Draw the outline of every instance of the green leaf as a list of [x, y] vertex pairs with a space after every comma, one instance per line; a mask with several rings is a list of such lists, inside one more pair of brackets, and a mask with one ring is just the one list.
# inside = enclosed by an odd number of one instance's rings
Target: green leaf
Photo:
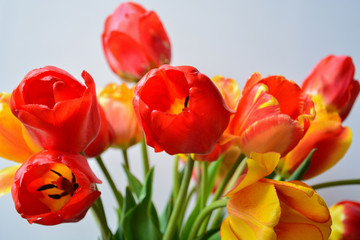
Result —
[[164, 233], [166, 229], [168, 223], [173, 209], [173, 198], [171, 193], [171, 196], [170, 196], [167, 204], [163, 212], [160, 216], [159, 223], [160, 221], [160, 229], [162, 233]]
[[311, 163], [311, 160], [312, 156], [316, 149], [314, 148], [309, 154], [306, 158], [301, 164], [295, 171], [287, 180], [289, 181], [296, 180], [301, 180], [302, 178], [309, 168]]
[[142, 185], [140, 181], [127, 169], [125, 165], [123, 165], [123, 168], [126, 174], [128, 181], [130, 189], [135, 193], [138, 199], [139, 199], [140, 194], [143, 186]]
[[208, 240], [221, 240], [220, 231], [217, 232], [208, 238]]
[[134, 207], [127, 212], [124, 217], [122, 226], [125, 239], [130, 240], [146, 240], [150, 239], [155, 240], [163, 238], [159, 227], [159, 221], [157, 215], [156, 210], [151, 201], [152, 194], [153, 168], [152, 168], [147, 175], [139, 196], [139, 204]]

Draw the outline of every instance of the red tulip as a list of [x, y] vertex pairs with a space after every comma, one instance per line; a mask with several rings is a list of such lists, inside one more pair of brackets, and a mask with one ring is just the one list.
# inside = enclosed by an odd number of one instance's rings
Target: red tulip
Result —
[[108, 121], [107, 119], [104, 111], [100, 104], [98, 105], [101, 119], [100, 128], [100, 130], [97, 136], [84, 151], [85, 156], [89, 158], [98, 156], [114, 143], [115, 138], [115, 134], [114, 130], [111, 125]]
[[100, 127], [100, 119], [94, 81], [90, 75], [84, 71], [82, 75], [87, 86], [84, 86], [68, 73], [58, 68], [51, 66], [46, 67], [30, 71], [13, 92], [10, 103], [11, 109], [14, 115], [22, 122], [29, 133], [44, 149], [48, 149], [75, 152], [82, 152], [97, 135]]
[[328, 239], [333, 240], [355, 240], [359, 239], [360, 233], [360, 203], [353, 201], [342, 201], [330, 207], [330, 213], [333, 221], [331, 237]]
[[12, 187], [12, 196], [17, 212], [30, 223], [36, 223], [44, 225], [53, 225], [65, 222], [76, 222], [82, 219], [88, 210], [100, 195], [99, 191], [95, 190], [95, 183], [102, 183], [91, 170], [86, 159], [82, 155], [57, 151], [47, 151], [45, 150], [34, 155], [21, 166], [15, 174], [14, 183]]
[[316, 95], [318, 94], [322, 96], [327, 106], [329, 112], [338, 112], [343, 121], [346, 118], [350, 111], [354, 102], [359, 94], [360, 87], [359, 82], [354, 79], [355, 67], [351, 58], [347, 56], [339, 56], [329, 55], [320, 61], [304, 81], [302, 87], [304, 91], [312, 95]]
[[249, 156], [251, 152], [263, 153], [270, 152], [278, 152], [283, 156], [296, 146], [299, 141], [304, 135], [313, 116], [313, 104], [310, 97], [302, 92], [299, 86], [281, 76], [272, 76], [262, 79], [260, 75], [255, 73], [248, 81], [244, 88], [242, 96], [239, 101], [235, 116], [232, 120], [229, 126], [229, 132], [235, 136], [235, 138], [243, 153]]
[[192, 153], [205, 154], [210, 152], [226, 128], [228, 124], [231, 112], [226, 106], [220, 92], [208, 77], [200, 73], [195, 68], [188, 66], [173, 67], [165, 65], [157, 69], [152, 70], [143, 77], [136, 86], [133, 103], [136, 115], [145, 132], [146, 140], [148, 145], [155, 148], [156, 153], [165, 150], [168, 154], [186, 153]]
[[170, 62], [171, 54], [171, 48], [169, 39], [165, 30], [157, 14], [153, 11], [148, 11], [138, 4], [130, 2], [126, 2], [121, 4], [115, 9], [114, 13], [107, 18], [102, 36], [103, 47], [107, 61], [113, 71], [126, 81], [138, 81], [145, 73], [151, 69]]

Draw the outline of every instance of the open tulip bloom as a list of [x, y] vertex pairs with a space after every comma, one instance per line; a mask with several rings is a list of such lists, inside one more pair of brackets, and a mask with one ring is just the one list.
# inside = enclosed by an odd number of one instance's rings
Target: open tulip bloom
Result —
[[[49, 225], [81, 221], [91, 208], [103, 240], [197, 240], [239, 239], [243, 240], [340, 239], [359, 239], [360, 206], [358, 202], [347, 200], [328, 208], [318, 189], [349, 184], [360, 184], [360, 179], [336, 180], [311, 186], [302, 181], [316, 176], [335, 166], [345, 155], [352, 142], [352, 130], [342, 122], [348, 117], [359, 93], [359, 83], [354, 77], [355, 67], [350, 57], [330, 55], [319, 62], [300, 86], [282, 75], [263, 76], [256, 72], [250, 76], [244, 87], [240, 87], [235, 80], [218, 75], [211, 79], [193, 66], [170, 66], [171, 48], [169, 38], [158, 15], [135, 3], [127, 2], [119, 5], [105, 22], [102, 40], [105, 57], [114, 73], [133, 85], [112, 83], [96, 90], [94, 79], [85, 71], [81, 74], [84, 84], [64, 70], [51, 65], [31, 70], [11, 93], [0, 93], [0, 157], [14, 162], [13, 166], [0, 170], [0, 196], [11, 193], [16, 211], [30, 223]], [[146, 152], [150, 146], [156, 152], [165, 152], [174, 157], [173, 178], [173, 185], [164, 211], [159, 211], [152, 201], [153, 179], [156, 172]], [[100, 155], [111, 148], [123, 154], [123, 167], [113, 171], [125, 175], [127, 182], [125, 190], [117, 187]], [[109, 228], [103, 200], [96, 185], [102, 183], [109, 184], [116, 201], [116, 212], [119, 221], [115, 228]], [[137, 144], [141, 145], [143, 177], [135, 177], [127, 150]], [[104, 174], [105, 179], [99, 180], [89, 166], [93, 157]]]

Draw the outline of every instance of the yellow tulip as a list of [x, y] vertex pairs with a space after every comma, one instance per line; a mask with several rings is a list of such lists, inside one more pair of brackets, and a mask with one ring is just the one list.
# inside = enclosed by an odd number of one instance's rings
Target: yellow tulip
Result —
[[107, 119], [110, 124], [115, 132], [115, 136], [114, 147], [119, 147], [125, 149], [139, 142], [143, 138], [143, 133], [141, 128], [137, 121], [135, 113], [133, 107], [132, 102], [134, 95], [134, 88], [129, 89], [123, 82], [121, 85], [110, 83], [98, 92], [98, 100], [104, 111]]
[[223, 221], [220, 232], [223, 240], [239, 239], [244, 240], [281, 240], [304, 239], [309, 240], [328, 239], [330, 232], [331, 220], [329, 211], [323, 199], [309, 186], [299, 181], [284, 182], [264, 178], [274, 170], [280, 158], [280, 154], [276, 153], [272, 153], [258, 154], [252, 153], [251, 158], [247, 160], [248, 171], [240, 177], [237, 186], [226, 195], [229, 196], [228, 211], [229, 216]]

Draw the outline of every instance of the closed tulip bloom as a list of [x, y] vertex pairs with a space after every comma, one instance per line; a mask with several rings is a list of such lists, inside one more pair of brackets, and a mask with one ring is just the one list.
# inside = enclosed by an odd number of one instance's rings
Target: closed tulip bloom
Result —
[[328, 239], [331, 231], [331, 220], [329, 211], [324, 201], [310, 186], [298, 181], [285, 182], [263, 178], [273, 171], [276, 166], [280, 156], [278, 153], [267, 153], [265, 154], [252, 154], [251, 158], [247, 160], [248, 171], [239, 178], [237, 186], [226, 195], [229, 197], [228, 210], [228, 216], [223, 222], [220, 230], [221, 238], [224, 240], [236, 239], [247, 240], [276, 240], [305, 239], [309, 240]]
[[228, 124], [231, 112], [227, 107], [219, 91], [209, 78], [193, 67], [187, 66], [173, 67], [164, 64], [162, 67], [152, 70], [143, 77], [136, 86], [133, 103], [136, 115], [145, 133], [147, 144], [152, 147], [158, 152], [165, 150], [168, 154], [188, 153], [207, 154], [212, 150], [226, 128]]
[[251, 152], [265, 153], [268, 152], [278, 152], [283, 156], [296, 146], [296, 145], [304, 135], [313, 117], [313, 104], [310, 96], [306, 95], [295, 83], [280, 76], [271, 76], [263, 79], [259, 74], [255, 73], [248, 80], [244, 88], [234, 117], [229, 124], [229, 132], [234, 136], [235, 140], [240, 147], [243, 153], [249, 156]]
[[11, 192], [17, 212], [30, 223], [36, 223], [44, 225], [53, 225], [68, 222], [76, 222], [82, 219], [88, 210], [100, 195], [100, 192], [95, 189], [95, 183], [102, 183], [91, 170], [86, 159], [82, 155], [57, 151], [43, 151], [34, 155], [19, 168], [15, 175], [14, 182]]
[[58, 68], [51, 66], [45, 66], [47, 67], [31, 70], [24, 78], [16, 89], [12, 93], [10, 104], [13, 113], [24, 125], [26, 129], [34, 140], [35, 140], [45, 149], [59, 150], [73, 152], [82, 152], [98, 134], [100, 127], [100, 118], [96, 96], [96, 91], [94, 81], [90, 75], [85, 71], [81, 74], [85, 81], [86, 86], [83, 85], [68, 73]]
[[135, 112], [133, 107], [132, 102], [134, 95], [134, 88], [129, 88], [123, 83], [119, 85], [112, 83], [106, 86], [98, 92], [98, 100], [104, 111], [107, 119], [109, 123], [114, 130], [115, 138], [113, 142], [112, 146], [120, 148], [125, 149], [139, 142], [143, 137], [143, 131], [136, 118]]
[[115, 133], [112, 127], [108, 121], [106, 117], [105, 113], [101, 106], [99, 104], [98, 108], [99, 108], [101, 122], [100, 125], [100, 130], [97, 136], [96, 137], [84, 151], [85, 156], [89, 158], [98, 156], [106, 150], [114, 143], [115, 137]]
[[131, 82], [139, 80], [145, 73], [151, 69], [170, 62], [171, 54], [171, 48], [169, 39], [165, 30], [157, 14], [153, 11], [148, 11], [140, 5], [132, 2], [126, 2], [119, 5], [111, 15], [107, 17], [102, 36], [103, 47], [106, 59], [113, 72], [120, 76], [123, 80]]
[[40, 151], [41, 147], [32, 139], [27, 131], [24, 127], [22, 123], [12, 114], [10, 107], [10, 103], [11, 93], [0, 93], [0, 157], [17, 162], [21, 163], [27, 160], [33, 154]]
[[316, 95], [318, 94], [322, 96], [324, 100], [329, 112], [338, 112], [342, 120], [346, 118], [350, 111], [359, 93], [360, 88], [359, 86], [359, 82], [354, 79], [355, 67], [351, 58], [347, 56], [339, 56], [329, 55], [320, 61], [314, 68], [309, 75], [304, 81], [301, 88], [306, 92], [312, 95]]
[[345, 154], [351, 145], [352, 139], [352, 130], [348, 127], [343, 127], [339, 114], [335, 112], [329, 113], [320, 95], [316, 95], [313, 99], [316, 111], [316, 116], [305, 135], [294, 149], [281, 159], [279, 164], [278, 169], [282, 176], [286, 178], [290, 176], [302, 163], [314, 148], [316, 149], [312, 156], [310, 166], [303, 177], [303, 179], [306, 179], [317, 176], [335, 165]]
[[360, 235], [360, 203], [353, 201], [343, 201], [337, 203], [329, 208], [333, 223], [332, 226], [332, 232], [329, 240], [358, 240]]

